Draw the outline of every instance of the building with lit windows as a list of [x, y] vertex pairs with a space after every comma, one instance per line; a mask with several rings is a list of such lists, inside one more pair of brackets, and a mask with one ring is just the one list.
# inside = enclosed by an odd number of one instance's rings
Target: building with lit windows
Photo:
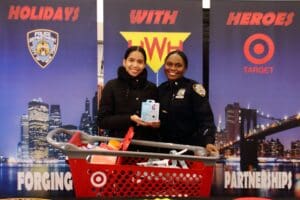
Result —
[[28, 122], [29, 144], [29, 156], [34, 160], [42, 160], [48, 158], [48, 144], [46, 140], [46, 138], [49, 128], [49, 105], [43, 102], [41, 98], [37, 98], [39, 99], [34, 99], [28, 103]]
[[20, 121], [21, 125], [20, 130], [21, 128], [20, 142], [18, 144], [18, 149], [17, 154], [18, 152], [18, 158], [22, 160], [28, 160], [29, 158], [29, 126], [28, 115], [23, 114]]

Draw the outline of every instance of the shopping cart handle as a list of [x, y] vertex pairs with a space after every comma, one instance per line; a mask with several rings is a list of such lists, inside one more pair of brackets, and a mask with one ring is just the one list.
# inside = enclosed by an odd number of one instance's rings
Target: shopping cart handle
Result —
[[65, 149], [72, 150], [72, 149], [75, 150], [81, 149], [76, 146], [76, 145], [64, 142], [59, 142], [54, 139], [54, 136], [63, 133], [72, 136], [77, 133], [80, 133], [80, 138], [83, 144], [93, 143], [99, 141], [99, 137], [101, 138], [101, 141], [108, 141], [110, 140], [106, 137], [88, 135], [87, 133], [79, 130], [69, 130], [62, 128], [57, 128], [53, 130], [49, 132], [46, 138], [48, 143], [61, 150], [67, 150]]
[[88, 134], [78, 130], [69, 130], [62, 128], [58, 128], [49, 132], [46, 138], [48, 143], [49, 143], [55, 147], [56, 148], [65, 151], [81, 151], [83, 150], [79, 147], [71, 143], [61, 142], [56, 141], [54, 138], [55, 135], [61, 134], [63, 133], [72, 136], [77, 133], [80, 133], [81, 142], [86, 144], [90, 142], [91, 143], [98, 140], [92, 138], [94, 137]]
[[73, 131], [60, 128], [56, 128], [58, 129], [55, 129], [49, 132], [46, 137], [48, 143], [50, 143], [52, 145], [56, 148], [61, 149], [59, 150], [64, 150], [64, 147], [66, 143], [64, 142], [59, 142], [53, 139], [56, 134], [64, 133], [67, 134], [72, 135], [76, 132]]
[[[57, 128], [49, 132], [46, 138], [48, 143], [61, 150], [67, 153], [68, 157], [85, 158], [89, 155], [103, 155], [112, 156], [135, 157], [155, 158], [166, 159], [189, 160], [195, 160], [202, 161], [207, 164], [213, 165], [220, 156], [207, 155], [207, 151], [204, 147], [188, 145], [177, 144], [171, 143], [157, 142], [142, 140], [131, 140], [131, 144], [143, 146], [156, 147], [161, 148], [165, 148], [175, 150], [181, 150], [186, 149], [195, 153], [195, 155], [187, 155], [171, 154], [148, 152], [120, 151], [115, 151], [111, 150], [109, 151], [105, 150], [93, 149], [88, 149], [84, 147], [88, 144], [93, 144], [97, 142], [107, 142], [110, 140], [115, 140], [122, 141], [124, 138], [118, 138], [102, 136], [93, 136], [83, 132], [79, 130], [69, 130], [61, 128]], [[80, 142], [83, 146], [78, 146], [74, 144], [66, 142], [59, 142], [54, 139], [54, 135], [62, 133], [67, 134], [73, 136], [74, 134], [78, 134], [80, 138]]]

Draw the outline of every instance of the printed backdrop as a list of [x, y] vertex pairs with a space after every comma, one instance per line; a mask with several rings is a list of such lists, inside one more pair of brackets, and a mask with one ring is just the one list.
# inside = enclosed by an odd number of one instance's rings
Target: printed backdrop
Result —
[[[300, 95], [299, 91], [300, 87], [299, 80], [300, 70], [298, 66], [300, 53], [299, 38], [300, 31], [299, 20], [300, 1], [220, 1], [216, 0], [211, 1], [210, 18], [210, 98], [218, 127], [217, 143], [223, 150], [226, 162], [223, 182], [223, 186], [218, 193], [233, 194], [247, 194], [276, 197], [289, 195], [294, 197], [299, 189], [299, 176], [300, 141], [299, 117], [300, 107], [299, 101]], [[233, 168], [233, 163], [241, 164]], [[254, 178], [253, 171], [257, 172]]]
[[[297, 66], [299, 54], [299, 13], [300, 3], [296, 1], [250, 1], [212, 0], [210, 12], [210, 99], [218, 127], [217, 144], [224, 156], [216, 166], [212, 192], [212, 196], [244, 196], [299, 197], [300, 186], [299, 161], [300, 155], [299, 116], [299, 70]], [[48, 145], [45, 140], [48, 131], [58, 127], [73, 129], [80, 129], [91, 134], [98, 134], [95, 125], [97, 77], [96, 0], [22, 0], [9, 1], [0, 1], [0, 89], [1, 93], [0, 116], [1, 121], [0, 132], [2, 142], [0, 146], [0, 197], [74, 197], [72, 178], [68, 167], [65, 163], [65, 155]], [[202, 72], [202, 2], [197, 0], [104, 0], [104, 76], [105, 82], [116, 76], [117, 67], [121, 64], [125, 49], [131, 45], [141, 45], [147, 50], [149, 79], [158, 84], [165, 80], [162, 68], [165, 55], [171, 50], [181, 48], [187, 53], [190, 63], [187, 76], [201, 82]]]
[[[164, 59], [168, 52], [173, 50], [180, 49], [186, 52], [189, 59], [189, 68], [186, 76], [202, 82], [202, 1], [196, 0], [166, 0], [162, 1], [158, 0], [104, 0], [104, 68], [104, 82], [116, 77], [117, 68], [122, 64], [123, 55], [128, 46], [135, 45], [139, 45], [145, 48], [148, 58], [148, 67], [149, 80], [158, 84], [165, 80], [164, 74], [162, 68]], [[191, 21], [194, 23], [186, 23]]]
[[1, 121], [0, 132], [1, 139], [0, 152], [0, 197], [44, 196], [53, 195], [65, 195], [62, 191], [72, 191], [72, 182], [70, 173], [66, 165], [49, 163], [58, 162], [57, 158], [61, 158], [64, 164], [64, 155], [49, 146], [45, 139], [48, 131], [58, 127], [64, 127], [74, 129], [88, 130], [87, 123], [93, 124], [91, 113], [92, 104], [97, 88], [97, 44], [96, 21], [96, 0], [54, 0], [50, 1], [42, 0], [8, 0], [0, 2], [0, 89], [1, 93], [0, 116]]

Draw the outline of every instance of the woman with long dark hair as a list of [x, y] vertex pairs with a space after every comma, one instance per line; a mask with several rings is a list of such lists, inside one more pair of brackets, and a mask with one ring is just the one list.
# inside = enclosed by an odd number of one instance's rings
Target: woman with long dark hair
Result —
[[141, 119], [141, 104], [147, 100], [151, 99], [157, 101], [158, 99], [158, 91], [155, 84], [147, 80], [146, 59], [146, 54], [144, 48], [137, 46], [131, 46], [126, 51], [123, 58], [122, 66], [119, 67], [117, 73], [117, 78], [107, 82], [104, 88], [100, 102], [98, 117], [98, 127], [107, 130], [110, 137], [118, 137], [123, 138], [130, 126], [133, 126], [135, 134], [134, 139], [150, 140], [154, 141], [158, 141], [158, 133], [157, 129], [160, 125], [160, 122], [146, 122]]

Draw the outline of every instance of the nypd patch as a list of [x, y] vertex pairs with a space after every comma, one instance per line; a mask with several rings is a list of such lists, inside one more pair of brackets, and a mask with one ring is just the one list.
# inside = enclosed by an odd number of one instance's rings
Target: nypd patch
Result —
[[30, 31], [27, 34], [27, 43], [29, 51], [32, 56], [34, 60], [40, 67], [45, 68], [54, 58], [56, 54], [59, 42], [59, 34], [56, 32], [51, 30], [45, 29], [38, 29]]
[[206, 93], [206, 91], [204, 87], [200, 84], [193, 84], [193, 90], [198, 94], [203, 97], [205, 97]]

